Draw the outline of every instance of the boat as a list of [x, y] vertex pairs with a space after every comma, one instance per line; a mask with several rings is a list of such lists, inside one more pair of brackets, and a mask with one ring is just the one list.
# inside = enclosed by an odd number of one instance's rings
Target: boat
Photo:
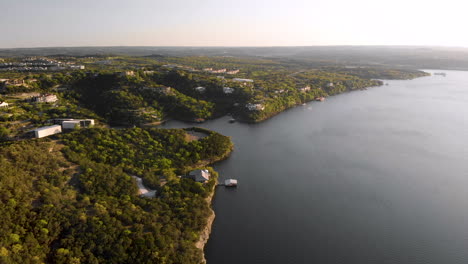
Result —
[[237, 187], [238, 181], [235, 179], [229, 179], [225, 180], [225, 187]]
[[229, 121], [229, 123], [233, 123], [237, 121], [233, 118], [232, 117]]
[[434, 75], [444, 76], [445, 78], [446, 74], [445, 72], [444, 72], [435, 72]]
[[320, 101], [321, 102], [325, 101], [325, 97], [319, 97], [315, 98], [316, 101]]

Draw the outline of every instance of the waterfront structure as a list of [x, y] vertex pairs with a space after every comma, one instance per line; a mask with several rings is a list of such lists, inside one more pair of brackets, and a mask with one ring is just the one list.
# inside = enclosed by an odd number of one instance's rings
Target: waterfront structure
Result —
[[135, 75], [134, 71], [126, 71], [122, 72], [119, 72], [118, 74], [123, 77], [124, 76], [135, 76]]
[[251, 111], [255, 111], [255, 110], [259, 111], [263, 111], [265, 108], [266, 107], [262, 104], [256, 103], [257, 104], [249, 103], [245, 105], [246, 108]]
[[310, 86], [307, 86], [303, 87], [297, 89], [301, 92], [306, 92], [311, 90], [311, 87]]
[[226, 181], [225, 179], [225, 184], [223, 184], [227, 187], [237, 187], [238, 181], [235, 179], [227, 179]]
[[50, 126], [47, 126], [39, 128], [34, 129], [34, 136], [37, 138], [41, 138], [56, 134], [61, 133], [62, 131], [62, 127], [59, 125], [54, 125]]
[[205, 169], [201, 170], [200, 169], [192, 171], [191, 171], [188, 176], [197, 182], [201, 182], [202, 183], [206, 182], [210, 179], [210, 175], [211, 176], [209, 171]]

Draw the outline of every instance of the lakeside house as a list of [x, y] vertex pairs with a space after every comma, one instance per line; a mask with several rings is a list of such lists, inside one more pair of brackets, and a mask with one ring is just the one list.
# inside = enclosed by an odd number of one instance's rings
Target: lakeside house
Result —
[[43, 94], [41, 95], [32, 97], [31, 100], [32, 102], [41, 103], [52, 103], [58, 101], [58, 99], [56, 95], [52, 94]]
[[0, 108], [6, 108], [10, 105], [9, 104], [3, 101], [4, 102], [0, 102]]
[[206, 91], [206, 88], [201, 86], [197, 87], [194, 89], [198, 92], [202, 93]]
[[62, 127], [59, 125], [51, 125], [53, 126], [48, 126], [37, 128], [33, 130], [35, 138], [41, 138], [56, 134], [61, 133], [62, 131]]
[[228, 87], [223, 87], [223, 92], [226, 94], [232, 94], [235, 90], [234, 88]]
[[310, 86], [307, 86], [303, 87], [297, 89], [301, 92], [306, 92], [311, 90], [311, 87]]
[[210, 179], [210, 175], [211, 176], [209, 171], [205, 169], [201, 170], [200, 169], [196, 170], [189, 172], [189, 177], [197, 182], [201, 182], [202, 183], [206, 182]]
[[249, 103], [245, 105], [246, 108], [251, 111], [262, 111], [266, 108], [265, 107], [263, 104], [255, 103], [257, 104]]
[[122, 71], [124, 72], [119, 72], [118, 75], [123, 77], [126, 76], [135, 76], [135, 72], [133, 71]]

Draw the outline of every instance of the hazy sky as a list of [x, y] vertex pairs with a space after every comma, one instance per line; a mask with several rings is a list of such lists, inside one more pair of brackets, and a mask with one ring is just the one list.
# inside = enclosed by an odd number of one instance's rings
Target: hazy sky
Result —
[[446, 0], [442, 1], [420, 0], [325, 0], [321, 1], [289, 0], [161, 0], [0, 0], [0, 48], [62, 46], [295, 46], [322, 45], [435, 45], [468, 47], [468, 34], [466, 28], [468, 24], [468, 3], [462, 0]]

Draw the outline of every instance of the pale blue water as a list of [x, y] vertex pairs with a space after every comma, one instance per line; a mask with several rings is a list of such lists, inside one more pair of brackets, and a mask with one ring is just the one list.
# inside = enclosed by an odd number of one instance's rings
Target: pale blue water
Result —
[[[388, 81], [389, 85], [327, 98], [324, 103], [314, 102], [287, 111], [261, 124], [251, 125], [238, 123], [230, 124], [227, 117], [205, 123], [201, 126], [232, 136], [236, 148], [229, 159], [216, 165], [222, 179], [235, 177], [240, 181], [237, 190], [218, 187], [214, 203], [216, 218], [211, 236], [205, 251], [208, 264], [267, 263], [271, 264], [298, 263], [339, 264], [338, 263], [468, 264], [468, 72], [445, 71], [448, 77], [434, 76], [408, 81]], [[178, 122], [170, 122], [163, 127], [186, 127], [191, 125]]]

